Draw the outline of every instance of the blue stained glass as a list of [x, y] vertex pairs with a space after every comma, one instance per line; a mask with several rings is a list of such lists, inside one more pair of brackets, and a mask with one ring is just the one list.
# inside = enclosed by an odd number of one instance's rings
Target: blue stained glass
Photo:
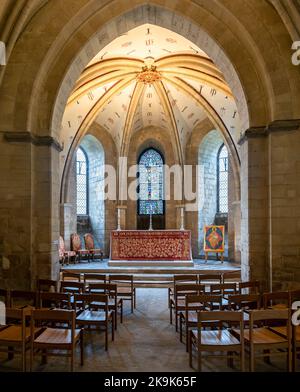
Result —
[[164, 213], [163, 192], [163, 161], [162, 157], [159, 152], [153, 149], [147, 149], [141, 156], [139, 162], [139, 215], [159, 215]]

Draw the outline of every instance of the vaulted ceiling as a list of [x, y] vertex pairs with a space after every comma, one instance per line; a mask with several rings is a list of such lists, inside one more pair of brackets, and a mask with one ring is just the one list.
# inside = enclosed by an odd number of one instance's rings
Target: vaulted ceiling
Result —
[[125, 148], [129, 143], [132, 135], [147, 127], [151, 126], [161, 129], [161, 132], [168, 132], [183, 160], [185, 148], [191, 133], [200, 122], [207, 117], [214, 118], [231, 136], [233, 140], [237, 140], [240, 132], [239, 117], [235, 101], [230, 88], [221, 73], [210, 58], [199, 48], [183, 37], [174, 32], [155, 25], [146, 24], [130, 30], [127, 34], [122, 35], [101, 50], [86, 67], [77, 82], [69, 99], [63, 120], [63, 130], [65, 149], [69, 146], [76, 132], [87, 122], [95, 121], [111, 134], [121, 155], [126, 154]]

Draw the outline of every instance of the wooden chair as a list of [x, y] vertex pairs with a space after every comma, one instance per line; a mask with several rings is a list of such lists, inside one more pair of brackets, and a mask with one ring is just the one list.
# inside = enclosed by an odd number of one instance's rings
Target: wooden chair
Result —
[[196, 284], [199, 283], [198, 276], [199, 275], [193, 274], [186, 275], [182, 274], [184, 275], [174, 275], [173, 278], [173, 288], [170, 287], [168, 290], [168, 306], [170, 309], [170, 305], [171, 297], [175, 296], [174, 295], [175, 289], [175, 285], [179, 283], [192, 283]]
[[260, 309], [261, 303], [261, 298], [259, 294], [241, 294], [237, 295], [229, 295], [228, 298], [228, 304], [230, 309], [233, 310], [243, 310], [256, 309]]
[[37, 306], [38, 302], [38, 296], [37, 292], [32, 291], [16, 290], [11, 290], [10, 293], [10, 300], [9, 307], [13, 308], [17, 307], [26, 306], [30, 306], [34, 307]]
[[264, 309], [271, 309], [269, 308], [276, 309], [286, 309], [290, 307], [290, 293], [287, 291], [280, 291], [282, 292], [278, 292], [264, 293], [262, 298], [263, 300], [263, 305]]
[[73, 233], [71, 236], [71, 248], [76, 254], [78, 258], [79, 263], [84, 257], [87, 258], [88, 262], [90, 262], [90, 253], [88, 249], [83, 249], [81, 245], [81, 241], [80, 237], [77, 233]]
[[9, 307], [10, 303], [10, 290], [2, 289], [0, 289], [0, 301], [4, 302], [5, 306], [8, 307]]
[[36, 282], [37, 291], [39, 292], [43, 291], [44, 292], [57, 292], [58, 290], [58, 281], [54, 280], [46, 279], [41, 279], [37, 278], [37, 284]]
[[[116, 284], [106, 283], [90, 283], [88, 288], [88, 292], [92, 294], [104, 294], [108, 295], [108, 309], [113, 311], [114, 312], [115, 322], [115, 329], [117, 329], [117, 319], [118, 311], [120, 308], [120, 320], [122, 324], [123, 322], [123, 298], [118, 298], [117, 294], [117, 286]], [[102, 309], [104, 305], [96, 303], [92, 303], [93, 307]]]
[[197, 283], [187, 283], [185, 284], [176, 284], [175, 287], [174, 298], [171, 298], [170, 307], [170, 324], [174, 323], [173, 322], [173, 312], [174, 310], [175, 318], [175, 325], [176, 333], [178, 330], [178, 321], [179, 313], [184, 310], [185, 304], [185, 299], [186, 295], [198, 295], [205, 294], [205, 286]]
[[261, 286], [259, 281], [249, 281], [245, 282], [239, 282], [238, 287], [239, 294], [260, 294], [261, 290]]
[[[30, 369], [32, 372], [34, 355], [38, 352], [42, 351], [42, 359], [45, 364], [49, 355], [54, 356], [61, 356], [70, 358], [70, 369], [73, 373], [75, 362], [75, 352], [76, 344], [80, 344], [81, 354], [81, 364], [82, 366], [84, 361], [83, 354], [83, 329], [75, 329], [76, 315], [74, 310], [58, 310], [32, 310], [31, 327], [31, 344]], [[34, 336], [34, 331], [37, 324], [40, 325], [46, 322], [47, 323], [58, 323], [67, 324], [67, 328], [60, 328], [42, 327], [38, 335], [39, 336]]]
[[101, 248], [95, 248], [94, 238], [92, 234], [88, 233], [84, 235], [84, 239], [85, 247], [89, 252], [90, 255], [92, 259], [92, 261], [96, 258], [100, 258], [102, 262], [103, 260], [103, 252]]
[[[222, 297], [218, 295], [186, 295], [185, 300], [185, 304], [184, 309], [181, 310], [179, 315], [180, 325], [180, 342], [182, 342], [183, 330], [183, 324], [185, 327], [186, 347], [186, 351], [188, 351], [188, 332], [190, 328], [197, 327], [198, 317], [196, 312], [202, 311], [215, 310], [213, 309], [221, 310], [222, 302]], [[210, 327], [211, 327], [211, 323], [204, 324]], [[217, 306], [215, 305], [220, 304]]]
[[64, 240], [62, 236], [60, 236], [59, 239], [59, 259], [62, 265], [64, 265], [66, 261], [69, 266], [71, 260], [73, 260], [75, 265], [77, 259], [77, 255], [75, 251], [71, 250], [69, 250], [69, 251], [65, 249], [65, 245]]
[[236, 283], [224, 283], [220, 284], [214, 284], [210, 285], [210, 293], [213, 295], [222, 295], [223, 298], [222, 303], [222, 309], [226, 309], [228, 306], [228, 299], [227, 299], [229, 295], [233, 295], [237, 294], [237, 287]]
[[[283, 310], [284, 309], [278, 310], [268, 309], [266, 310], [250, 310], [249, 313], [250, 317], [249, 328], [244, 330], [245, 345], [250, 351], [250, 371], [254, 373], [255, 367], [255, 359], [261, 357], [268, 361], [271, 356], [287, 355], [287, 367], [290, 372], [292, 367], [291, 342], [291, 313], [289, 309]], [[272, 327], [265, 325], [271, 322], [279, 322], [277, 321], [284, 322], [287, 332], [287, 337], [285, 338], [272, 331]], [[240, 331], [235, 329], [234, 332], [238, 337], [240, 335]]]
[[68, 293], [57, 293], [41, 292], [39, 298], [39, 308], [48, 308], [67, 309], [71, 309], [71, 295]]
[[[12, 360], [16, 353], [21, 355], [21, 368], [23, 372], [26, 371], [26, 351], [30, 348], [30, 344], [31, 336], [30, 328], [26, 327], [26, 318], [31, 315], [31, 309], [27, 308], [20, 309], [16, 309], [6, 308], [6, 316], [7, 324], [0, 331], [0, 352], [4, 352], [8, 354], [8, 360]], [[9, 324], [10, 319], [14, 320], [14, 322], [18, 322], [18, 324]], [[37, 334], [37, 329], [32, 332]]]
[[134, 286], [133, 279], [133, 275], [109, 275], [109, 283], [112, 283], [117, 284], [118, 296], [118, 298], [122, 298], [124, 302], [124, 300], [129, 300], [131, 303], [131, 313], [134, 313], [133, 312], [136, 307], [136, 289]]
[[[109, 299], [107, 294], [76, 294], [74, 297], [74, 302], [76, 306], [77, 312], [76, 321], [77, 325], [83, 326], [89, 326], [104, 327], [105, 331], [105, 350], [108, 351], [108, 338], [109, 324], [111, 324], [112, 341], [114, 341], [114, 328], [115, 330], [114, 322], [115, 318], [114, 315], [114, 311], [109, 311], [108, 304]], [[101, 304], [103, 310], [93, 310], [94, 304]], [[81, 306], [83, 302], [84, 306]]]
[[[197, 353], [198, 372], [202, 371], [202, 352], [211, 352], [215, 353], [218, 352], [227, 353], [226, 357], [229, 365], [231, 366], [233, 358], [239, 356], [241, 365], [241, 371], [244, 371], [244, 340], [243, 313], [236, 311], [198, 311], [197, 329], [193, 329], [189, 331], [189, 336], [188, 340], [189, 344], [188, 348], [189, 354], [189, 361], [190, 367], [192, 367], [193, 347]], [[229, 329], [222, 329], [222, 327], [216, 330], [212, 330], [208, 331], [203, 329], [203, 324], [208, 321], [212, 321], [220, 325], [225, 322], [228, 324], [235, 323], [239, 323], [240, 327], [240, 332], [239, 339], [234, 336]], [[220, 355], [210, 355], [216, 357], [220, 357]]]

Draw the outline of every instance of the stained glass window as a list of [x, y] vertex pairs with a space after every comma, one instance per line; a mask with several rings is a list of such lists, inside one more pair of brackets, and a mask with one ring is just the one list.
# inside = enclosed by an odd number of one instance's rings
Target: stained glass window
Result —
[[88, 163], [86, 155], [82, 148], [78, 148], [76, 156], [76, 173], [77, 195], [77, 215], [88, 215], [88, 199], [87, 195], [88, 179]]
[[145, 151], [141, 156], [139, 162], [139, 215], [159, 215], [164, 214], [163, 187], [163, 159], [160, 153], [152, 148]]
[[228, 213], [228, 151], [225, 145], [223, 145], [220, 149], [217, 157], [218, 161], [218, 212], [221, 213]]

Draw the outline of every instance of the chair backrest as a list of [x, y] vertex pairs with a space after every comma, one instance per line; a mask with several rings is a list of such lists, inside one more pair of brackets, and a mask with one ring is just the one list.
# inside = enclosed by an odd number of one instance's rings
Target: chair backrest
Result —
[[200, 274], [199, 277], [199, 283], [210, 281], [213, 281], [217, 283], [215, 284], [221, 284], [222, 282], [222, 274]]
[[248, 281], [246, 282], [239, 282], [238, 286], [240, 295], [241, 294], [260, 294], [261, 286], [259, 281]]
[[260, 309], [261, 302], [261, 298], [259, 294], [240, 294], [238, 295], [229, 295], [228, 297], [228, 301], [229, 305], [232, 310], [245, 309]]
[[39, 296], [39, 307], [42, 308], [60, 308], [64, 308], [71, 309], [71, 297], [69, 293], [57, 293], [45, 292], [41, 292]]
[[188, 283], [186, 284], [176, 284], [174, 294], [175, 302], [176, 304], [179, 299], [185, 298], [186, 295], [197, 295], [204, 294], [205, 292], [205, 285], [202, 285], [197, 283], [191, 284], [192, 283]]
[[65, 247], [64, 240], [62, 236], [60, 236], [59, 239], [59, 256], [60, 258], [64, 257], [65, 251]]
[[13, 307], [23, 305], [30, 305], [35, 307], [38, 303], [38, 299], [37, 292], [32, 291], [18, 290], [11, 290], [10, 293], [10, 302], [9, 306], [13, 308]]
[[208, 308], [208, 309], [213, 311], [215, 308], [217, 303], [218, 305], [219, 310], [221, 310], [222, 304], [222, 296], [220, 295], [205, 295], [202, 294], [198, 295], [186, 295], [186, 308], [187, 312], [190, 308], [194, 309], [194, 306], [191, 305], [199, 304], [199, 310], [204, 310]]
[[80, 237], [77, 233], [73, 233], [71, 236], [71, 250], [76, 251], [82, 250], [81, 249], [81, 241]]
[[266, 309], [270, 307], [274, 307], [276, 305], [282, 305], [288, 307], [289, 307], [290, 303], [290, 293], [287, 291], [279, 291], [281, 292], [264, 293], [263, 296], [263, 307]]
[[81, 280], [81, 275], [78, 271], [78, 273], [74, 272], [63, 271], [62, 274], [62, 281], [65, 281], [67, 279], [69, 281], [75, 281], [80, 282]]
[[106, 275], [104, 274], [98, 274], [88, 273], [84, 273], [84, 282], [87, 283], [99, 282], [106, 283]]
[[237, 293], [237, 287], [236, 283], [223, 283], [221, 284], [214, 284], [210, 285], [210, 292], [213, 294], [228, 295]]
[[88, 289], [87, 289], [89, 293], [103, 293], [108, 294], [111, 296], [117, 296], [117, 284], [107, 283], [91, 283], [88, 285]]
[[109, 275], [109, 283], [114, 283], [118, 285], [119, 286], [123, 286], [130, 287], [132, 292], [133, 290], [133, 275]]
[[85, 286], [84, 282], [63, 281], [62, 281], [60, 287], [60, 291], [63, 293], [83, 293], [85, 290]]
[[[76, 317], [75, 310], [71, 310], [59, 309], [51, 310], [39, 309], [32, 311], [31, 320], [31, 336], [34, 336], [34, 332], [36, 325], [48, 325], [52, 326], [54, 322], [55, 323], [61, 323], [60, 328], [64, 328], [66, 323], [68, 329], [71, 329], [71, 340], [70, 344], [73, 344], [74, 340], [75, 332], [75, 321]], [[33, 344], [33, 339], [32, 342]]]
[[182, 274], [183, 275], [174, 275], [173, 278], [174, 285], [180, 283], [198, 283], [198, 275], [196, 274], [190, 274], [186, 275]]
[[241, 271], [239, 270], [237, 271], [228, 271], [223, 273], [222, 276], [222, 283], [226, 283], [227, 281], [236, 280], [240, 280], [241, 278]]
[[51, 288], [53, 292], [57, 292], [58, 286], [58, 282], [55, 280], [45, 279], [41, 279], [37, 278], [37, 291], [51, 292]]
[[91, 293], [86, 294], [75, 294], [74, 297], [74, 302], [76, 309], [81, 308], [90, 307], [90, 306], [93, 302], [98, 304], [96, 305], [102, 304], [105, 311], [108, 311], [108, 302], [109, 296], [106, 294], [93, 293]]
[[91, 250], [95, 248], [94, 238], [92, 234], [88, 233], [84, 235], [84, 239], [85, 247], [87, 250]]

